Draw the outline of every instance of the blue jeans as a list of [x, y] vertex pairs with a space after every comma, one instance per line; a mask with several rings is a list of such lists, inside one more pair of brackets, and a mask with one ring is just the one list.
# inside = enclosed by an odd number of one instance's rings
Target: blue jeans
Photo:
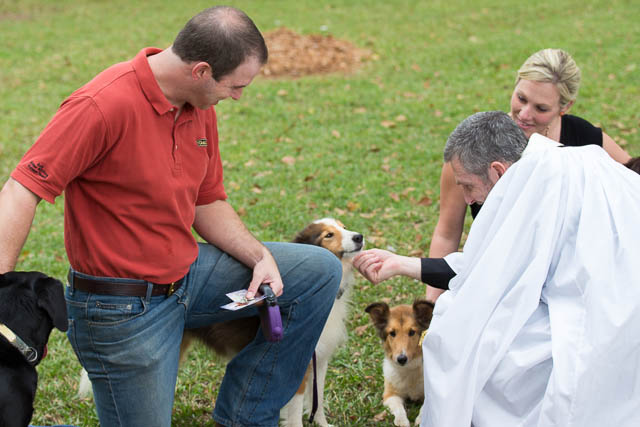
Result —
[[[106, 427], [117, 426], [170, 426], [181, 341], [184, 329], [198, 327], [239, 317], [257, 315], [257, 309], [253, 306], [237, 311], [229, 311], [219, 308], [230, 301], [225, 294], [249, 286], [252, 270], [213, 246], [200, 243], [198, 257], [191, 267], [181, 287], [171, 296], [128, 297], [93, 294], [74, 289], [72, 282], [67, 289], [67, 302], [69, 317], [68, 337], [82, 366], [86, 369], [92, 382], [95, 402], [101, 425]], [[336, 295], [341, 277], [341, 263], [331, 252], [317, 246], [287, 243], [266, 243], [277, 262], [284, 285], [284, 292], [278, 299], [282, 315], [284, 335], [279, 343], [268, 343], [261, 333], [228, 364], [219, 392], [213, 415], [214, 420], [226, 426], [278, 426], [279, 411], [293, 396], [301, 381]], [[147, 283], [139, 280], [131, 280], [136, 283]], [[83, 277], [94, 277], [76, 273]]]

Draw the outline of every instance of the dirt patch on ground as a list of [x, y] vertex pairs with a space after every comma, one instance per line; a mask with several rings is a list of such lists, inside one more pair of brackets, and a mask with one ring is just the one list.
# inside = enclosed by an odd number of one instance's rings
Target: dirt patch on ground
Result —
[[276, 77], [295, 78], [315, 74], [323, 74], [339, 72], [344, 73], [351, 73], [361, 66], [364, 62], [372, 57], [370, 50], [358, 48], [349, 41], [337, 39], [330, 35], [313, 34], [309, 35], [301, 35], [289, 29], [282, 27], [264, 34], [265, 41], [269, 50], [269, 56], [268, 63], [262, 68], [261, 73], [264, 77]]

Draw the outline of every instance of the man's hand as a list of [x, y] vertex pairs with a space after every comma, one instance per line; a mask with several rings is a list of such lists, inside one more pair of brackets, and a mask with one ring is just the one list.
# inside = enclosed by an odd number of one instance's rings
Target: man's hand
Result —
[[257, 292], [260, 285], [264, 283], [269, 284], [269, 285], [276, 296], [280, 296], [283, 291], [283, 283], [276, 263], [270, 252], [264, 247], [264, 256], [255, 265], [253, 269], [253, 276], [248, 288], [246, 297], [249, 299], [253, 298]]
[[353, 264], [364, 277], [374, 284], [377, 284], [397, 275], [402, 275], [420, 280], [421, 268], [420, 258], [401, 256], [386, 250], [376, 249], [369, 249], [354, 257]]
[[388, 251], [379, 249], [369, 249], [354, 257], [353, 264], [364, 277], [374, 284], [377, 284], [397, 274], [397, 262], [398, 255]]

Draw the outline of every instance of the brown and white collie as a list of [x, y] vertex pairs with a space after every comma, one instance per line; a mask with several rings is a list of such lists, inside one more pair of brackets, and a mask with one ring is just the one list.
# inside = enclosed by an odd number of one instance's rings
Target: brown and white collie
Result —
[[[410, 425], [404, 405], [406, 399], [423, 403], [424, 397], [423, 366], [421, 339], [423, 333], [428, 329], [432, 316], [434, 305], [424, 300], [417, 300], [411, 305], [405, 304], [390, 308], [385, 302], [376, 302], [371, 304], [365, 309], [383, 342], [384, 352], [383, 368], [384, 382], [383, 405], [388, 407], [394, 418], [394, 425], [406, 427]], [[415, 425], [419, 425], [422, 418], [422, 407], [415, 421]]]
[[[355, 280], [352, 258], [362, 250], [365, 242], [362, 234], [347, 230], [341, 222], [332, 218], [324, 218], [313, 222], [300, 231], [293, 240], [293, 243], [309, 244], [324, 247], [341, 259], [343, 268], [342, 278], [339, 291], [316, 347], [317, 412], [313, 421], [321, 426], [328, 426], [323, 407], [324, 386], [329, 361], [339, 346], [347, 340], [347, 333], [345, 323], [348, 313], [351, 290]], [[211, 325], [207, 327], [185, 331], [180, 355], [186, 354], [186, 350], [193, 339], [201, 341], [218, 354], [230, 358], [236, 354], [255, 337], [259, 324], [259, 317], [250, 317]], [[311, 362], [303, 381], [295, 395], [281, 411], [282, 424], [286, 426], [303, 426], [303, 412], [311, 410], [313, 391], [313, 370]]]

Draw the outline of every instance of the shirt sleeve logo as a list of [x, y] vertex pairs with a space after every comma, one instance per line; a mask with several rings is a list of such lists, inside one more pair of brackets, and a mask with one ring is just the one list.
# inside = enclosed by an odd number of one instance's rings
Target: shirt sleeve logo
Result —
[[47, 179], [49, 175], [48, 174], [45, 170], [43, 165], [40, 163], [36, 163], [32, 160], [28, 165], [29, 170], [33, 173], [39, 176], [44, 179]]
[[208, 142], [206, 138], [201, 138], [196, 140], [196, 144], [201, 147], [206, 147], [208, 146]]

